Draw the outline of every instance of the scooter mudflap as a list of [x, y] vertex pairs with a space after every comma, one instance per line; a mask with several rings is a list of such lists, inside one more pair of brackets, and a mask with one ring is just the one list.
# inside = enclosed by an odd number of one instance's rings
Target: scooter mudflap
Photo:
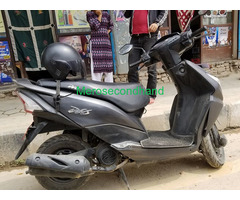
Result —
[[31, 127], [32, 125], [29, 127], [26, 133], [26, 138], [23, 144], [17, 154], [15, 158], [15, 160], [19, 158], [28, 146], [38, 134], [48, 123], [46, 122], [41, 122], [35, 127]]

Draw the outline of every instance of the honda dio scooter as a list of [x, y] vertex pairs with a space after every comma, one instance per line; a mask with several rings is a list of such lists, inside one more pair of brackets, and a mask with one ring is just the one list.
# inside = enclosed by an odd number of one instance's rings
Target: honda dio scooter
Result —
[[[160, 61], [164, 64], [164, 70], [169, 74], [177, 89], [177, 94], [174, 99], [169, 118], [170, 129], [165, 131], [156, 131], [146, 130], [140, 118], [149, 102], [149, 95], [144, 93], [145, 89], [140, 83], [123, 83], [119, 84], [90, 81], [84, 79], [74, 80], [66, 80], [67, 76], [70, 72], [74, 74], [74, 68], [83, 65], [80, 59], [69, 59], [73, 55], [79, 56], [73, 48], [65, 44], [55, 43], [47, 46], [42, 55], [42, 62], [53, 77], [53, 80], [41, 79], [35, 82], [24, 79], [17, 79], [18, 89], [18, 94], [24, 105], [25, 110], [33, 114], [33, 122], [27, 131], [25, 140], [16, 157], [17, 160], [27, 147], [38, 134], [62, 130], [63, 134], [57, 135], [44, 142], [37, 151], [26, 159], [26, 164], [29, 168], [27, 173], [35, 176], [39, 183], [46, 189], [76, 189], [81, 187], [88, 177], [96, 173], [109, 173], [119, 170], [125, 182], [129, 188], [125, 174], [122, 167], [129, 162], [140, 163], [158, 161], [185, 156], [197, 151], [203, 154], [210, 166], [218, 169], [225, 163], [224, 147], [227, 141], [225, 137], [219, 133], [215, 123], [223, 106], [223, 97], [219, 80], [205, 72], [200, 66], [189, 61], [181, 59], [181, 55], [193, 46], [195, 40], [201, 37], [206, 28], [204, 27], [192, 32], [189, 28], [186, 32], [167, 35], [158, 40], [152, 47], [149, 52], [145, 52], [138, 62], [132, 63], [130, 67], [135, 67], [142, 63], [147, 66]], [[125, 95], [92, 93], [88, 94], [81, 92], [84, 90], [103, 89], [133, 90], [140, 87], [141, 93], [137, 95]], [[134, 46], [128, 44], [121, 48], [120, 54], [128, 54]], [[199, 16], [206, 13], [199, 11]], [[56, 52], [61, 52], [60, 59]]]

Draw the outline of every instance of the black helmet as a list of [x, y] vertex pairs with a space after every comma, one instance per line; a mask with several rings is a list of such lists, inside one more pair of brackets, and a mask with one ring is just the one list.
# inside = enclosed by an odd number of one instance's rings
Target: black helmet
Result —
[[42, 66], [45, 67], [55, 80], [65, 80], [69, 73], [75, 76], [76, 76], [78, 71], [82, 73], [82, 76], [85, 69], [85, 65], [80, 55], [74, 48], [69, 45], [62, 43], [52, 43], [46, 47], [42, 53], [41, 60]]

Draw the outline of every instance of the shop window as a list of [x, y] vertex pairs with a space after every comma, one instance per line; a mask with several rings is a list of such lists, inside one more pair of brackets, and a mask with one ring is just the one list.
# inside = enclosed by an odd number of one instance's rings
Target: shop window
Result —
[[213, 10], [207, 15], [203, 16], [203, 25], [218, 25], [232, 23], [232, 10]]

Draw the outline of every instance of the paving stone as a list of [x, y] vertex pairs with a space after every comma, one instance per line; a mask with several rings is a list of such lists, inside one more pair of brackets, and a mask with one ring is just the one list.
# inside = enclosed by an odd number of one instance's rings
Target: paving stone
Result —
[[14, 114], [19, 113], [19, 110], [13, 109], [11, 110], [6, 111], [5, 110], [4, 115], [10, 115]]
[[0, 94], [0, 98], [5, 98], [7, 96], [5, 94], [1, 93]]

